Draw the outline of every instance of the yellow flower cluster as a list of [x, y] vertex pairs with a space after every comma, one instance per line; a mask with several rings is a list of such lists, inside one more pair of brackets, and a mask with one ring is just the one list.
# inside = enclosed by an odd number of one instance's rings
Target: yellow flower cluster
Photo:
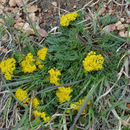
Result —
[[[28, 103], [30, 99], [29, 97], [28, 99], [28, 96], [27, 91], [20, 88], [18, 88], [15, 94], [15, 95], [17, 98], [18, 99], [21, 101], [23, 101], [23, 103]], [[24, 99], [25, 99], [25, 100], [24, 101]]]
[[35, 110], [39, 105], [40, 104], [37, 98], [35, 96], [32, 100], [32, 105]]
[[44, 65], [42, 64], [40, 59], [38, 57], [36, 60], [36, 64], [40, 70], [41, 69], [42, 69]]
[[91, 71], [98, 70], [103, 68], [103, 65], [104, 59], [101, 54], [98, 54], [97, 56], [96, 52], [91, 51], [91, 53], [90, 51], [85, 59], [84, 58], [83, 65], [85, 70], [89, 72]]
[[44, 112], [40, 112], [36, 110], [33, 112], [36, 119], [38, 117], [43, 119], [44, 122], [45, 120], [45, 122], [50, 120], [50, 117], [45, 115], [47, 114]]
[[[18, 100], [19, 98], [19, 100], [24, 102], [22, 103], [29, 103], [30, 99], [28, 96], [27, 91], [20, 88], [19, 87], [16, 91], [15, 95]], [[39, 105], [40, 103], [36, 97], [35, 96], [32, 100], [32, 105], [35, 110]], [[24, 101], [24, 99], [25, 99], [25, 100]]]
[[56, 95], [58, 98], [60, 103], [63, 103], [70, 100], [71, 97], [70, 94], [73, 90], [69, 87], [64, 88], [66, 87], [59, 87], [56, 93]]
[[[81, 107], [81, 106], [84, 102], [85, 99], [80, 99], [80, 100], [76, 102], [71, 104], [70, 107], [73, 111], [79, 111]], [[86, 108], [88, 107], [86, 107], [81, 114], [82, 115], [84, 115], [86, 112]], [[91, 101], [89, 101], [87, 105], [89, 106], [91, 103]], [[69, 113], [71, 111], [66, 111]]]
[[73, 13], [69, 13], [65, 15], [62, 15], [60, 19], [60, 22], [61, 26], [69, 26], [69, 24], [71, 21], [75, 21], [78, 16], [79, 18], [79, 14], [75, 12]]
[[40, 49], [37, 53], [37, 57], [38, 55], [39, 59], [44, 60], [45, 60], [45, 59], [47, 52], [48, 49], [47, 48], [44, 48]]
[[15, 66], [16, 62], [17, 61], [13, 58], [8, 58], [10, 59], [4, 60], [0, 63], [0, 68], [2, 73], [6, 75], [3, 76], [8, 80], [11, 80], [13, 76], [13, 73], [16, 68]]
[[36, 67], [35, 62], [34, 64], [35, 60], [33, 57], [32, 53], [28, 53], [26, 57], [25, 56], [25, 60], [22, 61], [21, 64], [22, 69], [24, 73], [31, 73], [35, 71]]
[[59, 85], [59, 82], [57, 81], [61, 80], [57, 77], [61, 75], [61, 72], [57, 69], [52, 69], [54, 68], [51, 69], [47, 72], [51, 75], [49, 77], [50, 83], [57, 85]]

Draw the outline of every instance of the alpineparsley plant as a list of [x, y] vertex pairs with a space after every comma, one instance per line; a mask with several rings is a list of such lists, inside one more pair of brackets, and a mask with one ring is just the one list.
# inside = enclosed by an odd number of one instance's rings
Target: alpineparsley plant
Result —
[[[119, 83], [115, 80], [122, 64], [122, 60], [118, 68], [119, 61], [123, 51], [116, 52], [116, 50], [122, 43], [119, 39], [112, 35], [104, 34], [97, 39], [95, 43], [93, 43], [89, 34], [88, 36], [89, 31], [84, 29], [84, 23], [76, 24], [82, 20], [81, 14], [74, 12], [67, 14], [61, 16], [59, 28], [58, 30], [60, 33], [53, 35], [49, 34], [44, 43], [44, 46], [40, 45], [40, 46], [28, 44], [26, 48], [23, 48], [21, 52], [14, 51], [14, 56], [6, 60], [1, 61], [0, 66], [1, 72], [3, 75], [3, 82], [5, 78], [8, 83], [14, 82], [15, 78], [22, 80], [29, 80], [25, 84], [15, 86], [16, 91], [14, 93], [16, 98], [25, 105], [26, 105], [28, 110], [29, 110], [31, 106], [31, 118], [27, 115], [22, 127], [35, 129], [39, 127], [40, 125], [45, 128], [49, 128], [48, 123], [52, 122], [52, 127], [61, 129], [64, 117], [68, 123], [68, 127], [72, 127], [71, 126], [76, 115], [79, 112], [82, 118], [85, 122], [84, 129], [95, 123], [106, 118], [107, 112], [101, 113], [99, 109], [104, 110], [108, 107], [105, 102], [103, 107], [102, 104], [104, 102], [99, 101], [95, 102], [104, 92], [103, 92], [107, 84], [113, 85], [116, 81], [115, 92], [118, 86], [122, 85], [128, 81], [123, 79], [125, 78], [120, 78]], [[87, 98], [89, 99], [85, 107], [83, 107]], [[108, 99], [112, 99], [111, 95], [108, 94]], [[60, 116], [54, 116], [57, 112]], [[29, 122], [31, 122], [32, 126], [28, 126]], [[106, 123], [109, 128], [113, 128]], [[120, 98], [122, 96], [120, 95], [116, 98]], [[84, 39], [84, 37], [88, 37], [88, 39]], [[112, 101], [113, 105], [116, 102]], [[22, 108], [23, 110], [22, 106], [17, 106]], [[82, 120], [79, 118], [80, 122]], [[98, 107], [101, 105], [101, 108]], [[22, 111], [21, 114], [22, 117]]]

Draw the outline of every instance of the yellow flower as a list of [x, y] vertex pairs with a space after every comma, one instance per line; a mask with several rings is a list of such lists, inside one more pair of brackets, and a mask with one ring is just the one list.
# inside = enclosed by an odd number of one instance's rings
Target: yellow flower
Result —
[[40, 70], [41, 69], [45, 66], [41, 63], [41, 62], [39, 58], [37, 58], [36, 60], [36, 64]]
[[41, 116], [41, 112], [40, 112], [37, 110], [36, 109], [33, 113], [35, 117], [40, 117]]
[[44, 48], [40, 49], [37, 53], [37, 57], [38, 55], [39, 59], [44, 60], [45, 60], [45, 59], [47, 52], [48, 49], [47, 48]]
[[47, 114], [44, 112], [41, 113], [41, 118], [44, 120], [42, 121], [46, 121], [45, 122], [50, 120], [50, 117], [45, 115]]
[[67, 19], [66, 15], [62, 15], [60, 19], [60, 24], [63, 26], [69, 26], [69, 22], [71, 22]]
[[34, 64], [35, 60], [33, 57], [32, 53], [28, 53], [26, 57], [24, 58], [26, 59], [21, 62], [22, 71], [25, 73], [31, 73], [35, 71], [36, 67], [35, 62]]
[[6, 60], [3, 60], [0, 64], [0, 68], [2, 73], [6, 75], [3, 76], [8, 80], [11, 80], [13, 76], [13, 73], [16, 68], [15, 63], [16, 65], [16, 60], [14, 58], [10, 58]]
[[44, 112], [40, 112], [37, 110], [36, 109], [33, 113], [36, 119], [38, 117], [43, 119], [44, 122], [45, 120], [45, 122], [50, 120], [50, 117], [45, 115], [47, 114]]
[[64, 88], [66, 87], [59, 87], [56, 93], [56, 95], [58, 98], [60, 103], [63, 103], [69, 101], [71, 97], [70, 94], [73, 90], [69, 87]]
[[36, 109], [39, 105], [40, 104], [37, 98], [35, 96], [32, 100], [32, 104], [34, 109]]
[[103, 58], [101, 54], [97, 55], [96, 52], [91, 51], [91, 53], [90, 51], [85, 59], [84, 58], [83, 65], [85, 70], [89, 72], [91, 71], [98, 70], [102, 69], [103, 67], [104, 58]]
[[[83, 104], [85, 99], [80, 99], [80, 100], [76, 102], [71, 104], [70, 107], [73, 111], [79, 111], [82, 105]], [[81, 114], [82, 115], [84, 115], [86, 112], [87, 106], [86, 107]], [[87, 105], [88, 105], [88, 107], [91, 103], [91, 101], [89, 101]], [[67, 112], [69, 112], [68, 110]]]
[[57, 81], [61, 80], [57, 77], [61, 75], [60, 71], [57, 69], [54, 70], [53, 68], [51, 69], [47, 72], [51, 75], [49, 77], [50, 83], [57, 85], [59, 85], [59, 82]]
[[61, 26], [69, 26], [69, 24], [71, 21], [75, 21], [78, 16], [79, 18], [79, 14], [75, 12], [73, 13], [69, 13], [65, 15], [62, 15], [60, 19], [60, 22]]
[[[20, 99], [18, 100], [25, 102], [23, 103], [28, 103], [30, 99], [29, 97], [28, 99], [28, 96], [27, 91], [20, 88], [19, 87], [16, 91], [15, 95], [17, 99]], [[24, 101], [24, 99], [25, 99], [25, 100]]]

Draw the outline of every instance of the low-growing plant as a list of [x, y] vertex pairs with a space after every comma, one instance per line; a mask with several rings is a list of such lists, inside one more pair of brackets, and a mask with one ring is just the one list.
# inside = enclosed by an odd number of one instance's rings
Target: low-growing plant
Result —
[[[4, 60], [0, 63], [0, 67], [2, 76], [2, 80], [5, 84], [10, 92], [10, 94], [14, 99], [10, 99], [8, 104], [15, 104], [15, 102], [19, 102], [19, 109], [22, 111], [19, 111], [21, 119], [15, 129], [17, 129], [21, 127], [25, 129], [29, 128], [32, 129], [36, 129], [40, 126], [44, 129], [51, 127], [59, 129], [66, 127], [72, 129], [78, 129], [80, 125], [85, 129], [90, 128], [93, 124], [97, 124], [102, 122], [104, 126], [111, 129], [116, 127], [114, 123], [112, 125], [110, 122], [111, 119], [107, 117], [108, 112], [119, 107], [122, 109], [122, 104], [125, 104], [130, 98], [128, 98], [121, 100], [120, 99], [122, 95], [123, 88], [121, 86], [128, 84], [128, 79], [123, 76], [118, 76], [120, 70], [123, 65], [123, 60], [119, 61], [124, 54], [126, 50], [120, 48], [120, 51], [116, 51], [122, 44], [125, 39], [119, 38], [113, 34], [96, 34], [101, 37], [99, 37], [93, 42], [92, 38], [93, 34], [90, 34], [89, 30], [84, 30], [84, 23], [78, 24], [82, 19], [81, 15], [77, 13], [70, 13], [62, 16], [58, 30], [60, 32], [57, 34], [49, 34], [49, 35], [44, 42], [44, 45], [31, 45], [31, 41], [27, 43], [25, 48], [20, 51], [14, 51], [12, 59], [12, 57], [8, 59]], [[25, 43], [20, 34], [19, 39], [20, 43]], [[103, 23], [103, 18], [101, 18], [101, 23], [105, 26], [110, 20]], [[10, 83], [12, 83], [14, 91], [9, 86]], [[128, 115], [126, 113], [125, 117], [120, 117], [124, 120], [123, 118], [127, 119]], [[17, 80], [21, 80], [16, 83]], [[18, 82], [22, 81], [21, 84]], [[112, 22], [116, 21], [114, 19]], [[1, 117], [4, 119], [6, 117]]]

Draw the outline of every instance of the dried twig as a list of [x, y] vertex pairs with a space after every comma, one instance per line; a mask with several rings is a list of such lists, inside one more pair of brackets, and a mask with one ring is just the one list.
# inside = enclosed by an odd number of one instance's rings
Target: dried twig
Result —
[[25, 83], [29, 82], [31, 80], [26, 80], [22, 81], [16, 82], [6, 84], [4, 85], [0, 85], [0, 88], [3, 88], [7, 86], [9, 87], [10, 86], [15, 86]]
[[57, 89], [59, 87], [68, 86], [72, 85], [77, 84], [85, 80], [86, 79], [82, 79], [82, 80], [77, 81], [65, 84], [61, 85], [53, 86], [51, 86], [42, 90], [38, 92], [33, 96], [35, 96], [45, 91], [50, 90]]

